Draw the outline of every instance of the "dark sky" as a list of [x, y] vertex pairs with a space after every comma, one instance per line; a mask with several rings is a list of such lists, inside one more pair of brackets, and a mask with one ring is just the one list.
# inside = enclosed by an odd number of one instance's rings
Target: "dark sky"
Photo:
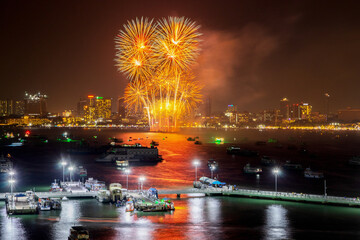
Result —
[[224, 1], [138, 1], [7, 1], [1, 0], [0, 5], [0, 77], [1, 81], [0, 98], [21, 98], [25, 91], [40, 91], [49, 95], [49, 111], [59, 111], [75, 107], [79, 97], [91, 94], [115, 98], [122, 95], [127, 79], [114, 68], [114, 38], [118, 31], [127, 20], [143, 16], [153, 18], [172, 16], [185, 16], [198, 22], [202, 27], [202, 52], [198, 62], [194, 69], [198, 77], [205, 85], [204, 93], [211, 96], [214, 111], [222, 110], [228, 104], [238, 105], [238, 109], [254, 111], [278, 107], [280, 98], [287, 97], [293, 102], [301, 101], [308, 102], [314, 106], [314, 110], [322, 111], [324, 104], [324, 93], [328, 92], [331, 96], [331, 111], [349, 106], [360, 107], [360, 5], [355, 1]]

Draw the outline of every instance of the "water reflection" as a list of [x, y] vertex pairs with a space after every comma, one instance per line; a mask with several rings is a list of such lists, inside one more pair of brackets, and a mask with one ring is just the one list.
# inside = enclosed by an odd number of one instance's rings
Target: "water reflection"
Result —
[[265, 233], [265, 239], [291, 239], [289, 221], [287, 215], [287, 209], [286, 209], [281, 205], [271, 205], [269, 206], [268, 206], [265, 213], [266, 214], [265, 227], [264, 225]]
[[81, 216], [80, 207], [81, 201], [71, 200], [69, 201], [63, 201], [62, 204], [62, 209], [59, 216], [59, 221], [53, 224], [52, 230], [54, 239], [61, 239], [65, 237], [63, 236], [68, 236], [69, 234], [70, 227], [74, 225], [77, 225], [78, 220]]
[[5, 206], [1, 211], [1, 231], [0, 238], [4, 240], [23, 239], [25, 240], [28, 239], [27, 236], [25, 229], [22, 222], [23, 220], [21, 216], [15, 216], [7, 217], [6, 210]]

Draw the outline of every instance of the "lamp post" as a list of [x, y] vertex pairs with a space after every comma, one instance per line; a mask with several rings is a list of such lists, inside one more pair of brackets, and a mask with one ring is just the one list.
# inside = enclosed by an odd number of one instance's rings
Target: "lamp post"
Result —
[[63, 161], [61, 161], [61, 164], [63, 168], [63, 182], [64, 182], [65, 168], [65, 167], [67, 164], [67, 162]]
[[193, 163], [195, 167], [195, 183], [197, 180], [197, 168], [200, 164], [200, 162], [196, 160], [193, 162]]
[[140, 185], [140, 189], [142, 192], [143, 188], [143, 182], [145, 181], [145, 177], [143, 176], [142, 175], [139, 179]]
[[70, 175], [70, 182], [72, 182], [72, 171], [75, 169], [73, 168], [75, 167], [71, 166], [67, 169], [69, 169]]
[[275, 168], [273, 171], [273, 172], [275, 176], [275, 191], [277, 194], [277, 177], [280, 172], [279, 168]]
[[127, 175], [126, 184], [128, 190], [128, 176], [131, 171], [131, 170], [127, 168], [126, 170], [125, 168], [126, 177]]

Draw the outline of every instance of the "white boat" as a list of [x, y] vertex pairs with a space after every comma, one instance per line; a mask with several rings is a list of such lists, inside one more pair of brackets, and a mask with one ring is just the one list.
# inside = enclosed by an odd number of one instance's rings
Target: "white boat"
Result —
[[124, 167], [125, 168], [129, 166], [129, 161], [127, 160], [117, 160], [116, 163], [117, 166], [120, 167]]
[[85, 186], [89, 191], [93, 191], [106, 190], [106, 187], [105, 182], [97, 180], [98, 179], [88, 178], [85, 182]]
[[102, 203], [106, 203], [110, 202], [110, 191], [108, 190], [99, 190], [96, 197], [97, 200]]
[[251, 167], [249, 163], [245, 165], [243, 169], [244, 171], [244, 173], [249, 174], [261, 174], [262, 172], [262, 168], [260, 167]]
[[80, 193], [89, 192], [89, 190], [85, 187], [83, 183], [79, 182], [75, 182], [71, 181], [73, 182], [61, 182], [61, 186], [63, 187], [63, 191], [69, 192], [72, 193]]
[[0, 158], [0, 172], [3, 173], [9, 172], [13, 167], [13, 163], [10, 158], [11, 158], [10, 154], [8, 154], [7, 157], [4, 157], [3, 154]]
[[47, 211], [51, 210], [51, 201], [49, 199], [43, 198], [39, 198], [38, 203], [38, 205], [41, 211]]
[[324, 178], [324, 174], [321, 172], [317, 172], [313, 171], [309, 168], [306, 168], [304, 172], [304, 177], [309, 178]]
[[123, 198], [122, 185], [119, 183], [112, 183], [109, 185], [110, 197], [112, 202], [116, 203], [117, 201], [121, 201]]
[[62, 189], [58, 183], [57, 184], [56, 178], [53, 183], [52, 182], [50, 191], [53, 192], [61, 192], [62, 190]]
[[360, 165], [360, 156], [354, 156], [349, 160], [349, 164], [352, 165]]

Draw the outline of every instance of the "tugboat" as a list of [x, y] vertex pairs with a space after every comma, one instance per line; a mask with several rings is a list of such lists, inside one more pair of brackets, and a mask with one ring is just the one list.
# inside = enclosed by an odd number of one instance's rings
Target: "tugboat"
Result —
[[88, 240], [89, 238], [89, 233], [87, 229], [82, 226], [72, 226], [70, 229], [70, 234], [68, 238], [68, 240]]
[[249, 163], [245, 165], [243, 169], [244, 171], [244, 173], [249, 174], [261, 174], [262, 172], [262, 168], [260, 167], [251, 167]]
[[304, 172], [304, 177], [307, 178], [324, 178], [324, 174], [321, 172], [317, 172], [313, 171], [309, 168], [306, 168]]

